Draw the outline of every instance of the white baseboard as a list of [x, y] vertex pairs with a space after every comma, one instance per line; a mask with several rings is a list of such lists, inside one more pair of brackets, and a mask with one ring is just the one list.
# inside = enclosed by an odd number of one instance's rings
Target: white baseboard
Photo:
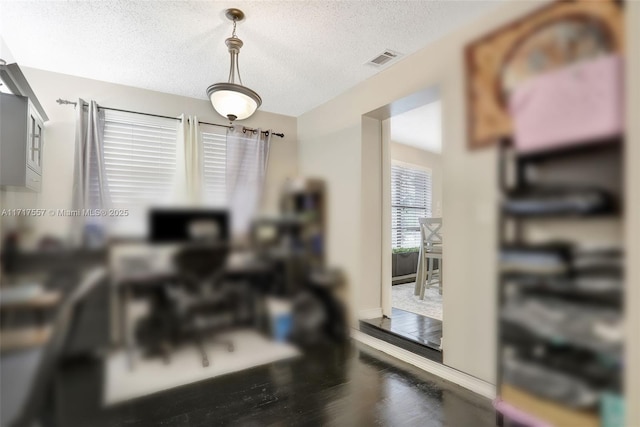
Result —
[[496, 390], [494, 385], [455, 369], [433, 361], [373, 337], [357, 330], [352, 330], [352, 337], [360, 342], [396, 358], [458, 385], [487, 398], [492, 399], [496, 397]]
[[367, 309], [359, 311], [359, 319], [370, 319], [379, 318], [383, 316], [383, 311], [381, 307], [377, 307], [379, 308]]

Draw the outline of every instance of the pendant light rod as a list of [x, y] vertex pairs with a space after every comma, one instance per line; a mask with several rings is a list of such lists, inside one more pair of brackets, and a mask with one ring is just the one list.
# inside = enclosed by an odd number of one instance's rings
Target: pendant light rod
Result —
[[225, 40], [225, 44], [227, 45], [230, 56], [230, 70], [228, 80], [229, 83], [235, 83], [235, 76], [237, 72], [239, 84], [242, 85], [241, 77], [239, 71], [238, 58], [240, 49], [243, 45], [243, 42], [236, 36], [237, 21], [244, 19], [244, 13], [238, 9], [228, 9], [225, 14], [227, 18], [233, 21], [233, 28], [231, 37]]
[[253, 90], [244, 85], [241, 78], [239, 64], [239, 52], [243, 45], [243, 41], [236, 36], [237, 22], [243, 20], [245, 16], [241, 10], [234, 8], [230, 8], [225, 11], [225, 15], [233, 24], [232, 36], [225, 40], [225, 45], [227, 46], [230, 57], [229, 75], [227, 81], [214, 84], [209, 86], [206, 92], [215, 110], [222, 116], [227, 118], [231, 122], [248, 118], [259, 108], [262, 103], [261, 97]]
[[237, 74], [239, 84], [242, 85], [242, 81], [239, 68], [238, 61], [239, 53], [240, 49], [243, 45], [243, 41], [235, 36], [230, 37], [225, 40], [225, 44], [227, 45], [230, 56], [230, 69], [229, 74], [228, 83], [235, 83], [235, 78]]

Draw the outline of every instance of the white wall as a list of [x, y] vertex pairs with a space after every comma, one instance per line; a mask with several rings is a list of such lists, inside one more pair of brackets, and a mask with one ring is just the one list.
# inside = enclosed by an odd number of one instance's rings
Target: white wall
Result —
[[442, 158], [441, 154], [421, 149], [404, 144], [392, 141], [390, 145], [390, 155], [391, 159], [429, 169], [431, 171], [432, 185], [432, 215], [435, 217], [442, 217], [442, 179], [443, 175], [442, 164]]
[[[51, 120], [45, 124], [45, 139], [43, 169], [43, 184], [41, 193], [3, 191], [0, 200], [2, 206], [55, 208], [70, 208], [73, 170], [75, 113], [73, 105], [59, 105], [54, 101], [59, 98], [75, 101], [80, 97], [86, 100], [95, 100], [103, 106], [170, 116], [177, 116], [183, 113], [197, 116], [199, 120], [214, 123], [226, 124], [226, 120], [216, 114], [209, 101], [179, 96], [29, 68], [23, 68], [24, 73]], [[296, 175], [298, 159], [296, 136], [296, 118], [262, 111], [258, 111], [255, 115], [241, 123], [250, 127], [270, 128], [278, 132], [284, 132], [285, 138], [273, 137], [269, 161], [264, 208], [265, 213], [277, 213], [280, 188], [285, 179]], [[31, 238], [32, 242], [44, 234], [50, 234], [65, 237], [68, 231], [69, 217], [45, 217], [37, 220], [27, 220], [27, 226], [32, 229]]]
[[[299, 146], [300, 171], [303, 176], [314, 178], [322, 178], [325, 182], [329, 197], [327, 205], [327, 227], [329, 231], [327, 242], [327, 265], [341, 268], [349, 284], [359, 280], [360, 250], [360, 216], [361, 202], [360, 198], [361, 172], [361, 163], [355, 160], [361, 158], [360, 145], [351, 143], [362, 138], [360, 119], [357, 124], [345, 129], [337, 129], [329, 133], [321, 132], [316, 136], [312, 134], [307, 136], [307, 143]], [[350, 287], [350, 295], [355, 298], [354, 288]], [[349, 307], [356, 310], [359, 308], [353, 305]]]
[[380, 214], [380, 207], [382, 203], [382, 178], [381, 174], [382, 156], [382, 131], [380, 121], [367, 117], [362, 117], [362, 135], [361, 156], [362, 160], [361, 179], [361, 206], [360, 231], [361, 235], [360, 246], [360, 282], [367, 285], [357, 287], [357, 299], [360, 303], [359, 312], [368, 311], [370, 318], [381, 317], [380, 297], [382, 290], [382, 265], [374, 260], [382, 259], [382, 218]]
[[429, 87], [439, 87], [443, 108], [443, 210], [447, 218], [448, 260], [444, 265], [447, 282], [444, 294], [444, 332], [445, 340], [444, 363], [489, 382], [495, 382], [495, 263], [497, 155], [494, 149], [471, 151], [467, 150], [465, 89], [463, 47], [471, 40], [540, 6], [539, 1], [509, 3], [490, 15], [428, 46], [330, 101], [299, 117], [298, 124], [300, 171], [328, 179], [331, 185], [329, 216], [340, 224], [332, 224], [328, 240], [329, 258], [348, 272], [352, 290], [354, 309], [358, 311], [381, 306], [380, 284], [362, 279], [381, 262], [378, 253], [363, 245], [361, 228], [355, 226], [368, 216], [379, 216], [382, 209], [365, 205], [361, 196], [368, 188], [366, 179], [381, 179], [380, 165], [370, 152], [380, 150], [379, 146], [363, 140], [362, 116], [394, 101]]

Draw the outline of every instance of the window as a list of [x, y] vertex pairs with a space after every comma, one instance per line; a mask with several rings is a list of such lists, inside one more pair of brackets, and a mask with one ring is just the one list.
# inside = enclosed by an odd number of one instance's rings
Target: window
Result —
[[394, 163], [391, 168], [392, 212], [392, 249], [420, 247], [420, 234], [418, 218], [431, 216], [431, 195], [432, 187], [430, 171], [399, 163]]
[[105, 115], [104, 130], [104, 156], [106, 176], [112, 203], [114, 208], [129, 208], [144, 207], [169, 202], [172, 196], [176, 166], [176, 142], [178, 121], [170, 119], [108, 110], [104, 110]]
[[210, 126], [201, 125], [202, 132], [203, 152], [204, 163], [203, 166], [203, 174], [202, 191], [205, 204], [215, 206], [226, 206], [226, 134], [222, 134], [213, 130]]

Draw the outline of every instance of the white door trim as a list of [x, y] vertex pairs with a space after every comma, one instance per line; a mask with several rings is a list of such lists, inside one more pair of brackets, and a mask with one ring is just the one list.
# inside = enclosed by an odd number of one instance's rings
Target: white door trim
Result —
[[392, 311], [392, 279], [391, 262], [392, 258], [391, 229], [391, 160], [390, 147], [391, 141], [390, 118], [381, 122], [382, 135], [381, 148], [382, 190], [382, 236], [381, 240], [382, 244], [381, 259], [381, 302], [383, 314], [390, 318]]

